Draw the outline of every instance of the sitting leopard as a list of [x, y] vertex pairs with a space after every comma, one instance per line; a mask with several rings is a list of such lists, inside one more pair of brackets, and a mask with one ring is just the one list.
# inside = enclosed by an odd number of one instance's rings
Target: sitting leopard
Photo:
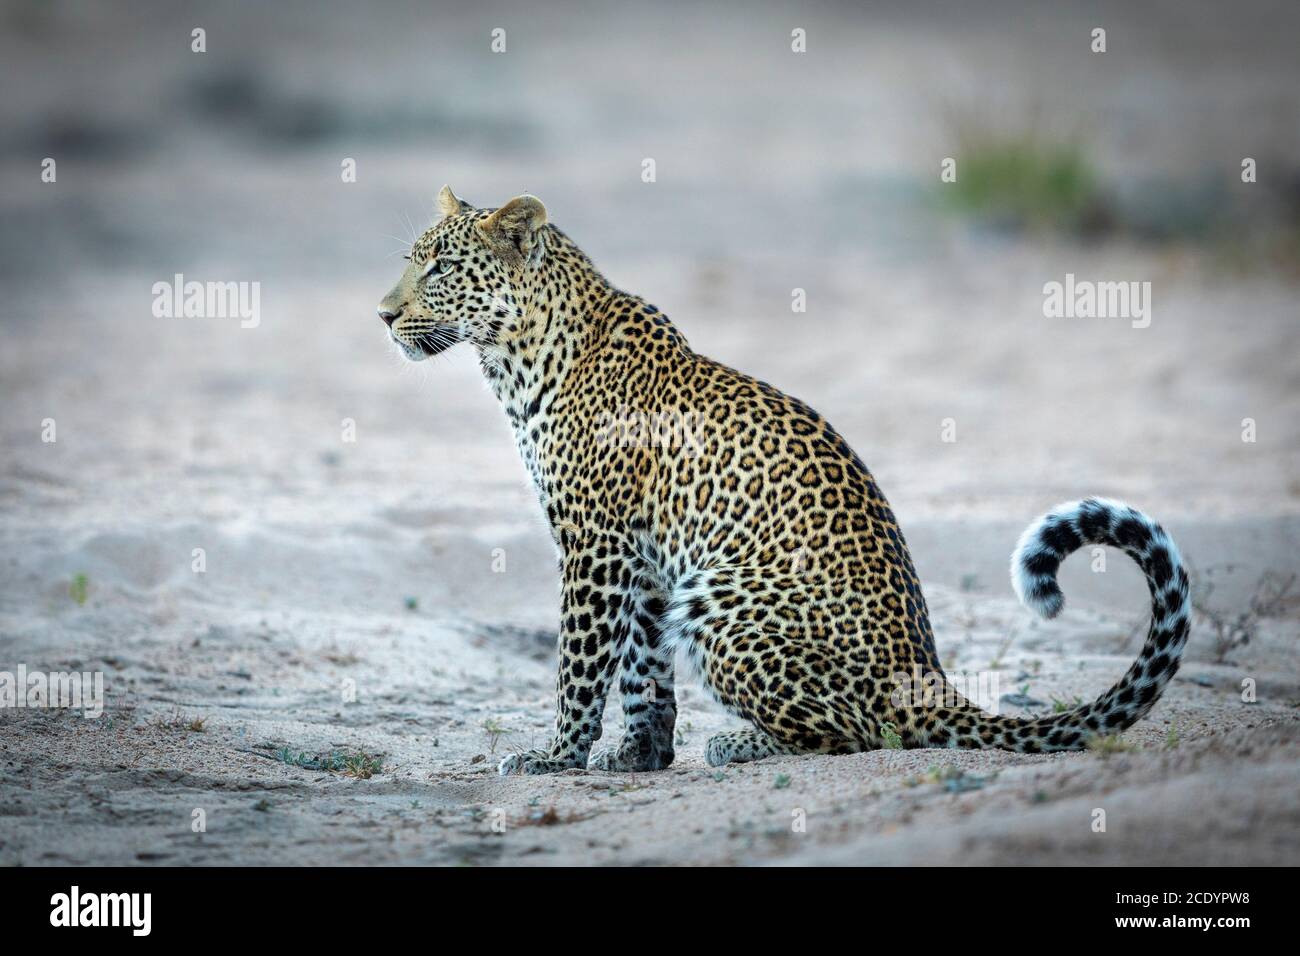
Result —
[[[664, 769], [674, 760], [674, 658], [680, 648], [718, 701], [753, 727], [712, 737], [705, 757], [712, 766], [781, 754], [848, 753], [886, 746], [1003, 749], [1029, 753], [1081, 749], [1095, 736], [1120, 732], [1148, 713], [1177, 668], [1189, 627], [1188, 577], [1174, 544], [1158, 523], [1128, 506], [1095, 498], [1059, 506], [1027, 529], [1012, 557], [1012, 584], [1024, 604], [1049, 619], [1064, 605], [1055, 574], [1063, 558], [1086, 544], [1120, 547], [1143, 568], [1153, 600], [1152, 622], [1140, 655], [1117, 684], [1090, 704], [1042, 717], [991, 716], [959, 695], [943, 677], [921, 587], [894, 515], [862, 460], [816, 411], [775, 388], [694, 352], [678, 329], [654, 306], [611, 285], [529, 194], [494, 209], [475, 209], [444, 186], [438, 198], [443, 218], [414, 243], [404, 275], [378, 308], [392, 338], [409, 359], [421, 360], [463, 342], [474, 348], [485, 379], [504, 409], [557, 547], [562, 582], [555, 734], [549, 746], [504, 757], [499, 772], [534, 774], [589, 767], [620, 771]], [[616, 747], [591, 755], [615, 679], [625, 715], [625, 733]], [[911, 674], [937, 679], [944, 693], [922, 700], [898, 690]]]

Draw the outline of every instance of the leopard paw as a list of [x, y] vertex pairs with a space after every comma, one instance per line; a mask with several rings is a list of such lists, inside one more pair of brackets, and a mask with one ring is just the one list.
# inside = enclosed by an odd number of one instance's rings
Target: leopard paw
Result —
[[503, 776], [515, 774], [533, 775], [555, 773], [568, 769], [585, 767], [585, 762], [580, 762], [576, 759], [565, 759], [552, 757], [550, 751], [540, 750], [532, 750], [505, 756], [499, 763], [499, 774]]
[[591, 757], [590, 768], [608, 771], [650, 771], [664, 769], [671, 765], [675, 756], [671, 738], [661, 738], [643, 731], [628, 731], [624, 735], [618, 747], [601, 750]]

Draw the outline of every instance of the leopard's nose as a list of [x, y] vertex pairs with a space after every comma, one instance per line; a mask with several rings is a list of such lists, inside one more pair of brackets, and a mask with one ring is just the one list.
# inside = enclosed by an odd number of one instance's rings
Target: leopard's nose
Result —
[[399, 307], [395, 312], [390, 310], [381, 305], [377, 310], [380, 318], [391, 328], [396, 319], [400, 317], [403, 310]]

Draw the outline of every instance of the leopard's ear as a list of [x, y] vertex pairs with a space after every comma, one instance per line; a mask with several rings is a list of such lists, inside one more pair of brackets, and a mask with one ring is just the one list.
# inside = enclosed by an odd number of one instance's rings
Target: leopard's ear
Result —
[[451, 216], [464, 214], [474, 211], [474, 207], [455, 195], [449, 185], [444, 185], [440, 191], [437, 198], [440, 213], [445, 218]]
[[547, 212], [541, 201], [532, 195], [525, 194], [510, 200], [477, 225], [494, 249], [503, 258], [516, 265], [535, 265], [543, 252], [538, 233], [547, 222]]

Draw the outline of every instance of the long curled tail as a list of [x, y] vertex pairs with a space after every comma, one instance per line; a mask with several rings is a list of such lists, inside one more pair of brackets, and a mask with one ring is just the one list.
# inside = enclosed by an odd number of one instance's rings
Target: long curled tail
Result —
[[1027, 752], [1083, 749], [1094, 736], [1120, 732], [1138, 721], [1150, 710], [1178, 669], [1190, 624], [1189, 579], [1173, 541], [1156, 521], [1125, 504], [1095, 497], [1058, 506], [1025, 530], [1011, 559], [1012, 584], [1021, 601], [1047, 619], [1058, 615], [1065, 600], [1055, 576], [1063, 558], [1085, 545], [1098, 544], [1119, 547], [1143, 569], [1152, 598], [1152, 620], [1141, 652], [1121, 680], [1094, 701], [1067, 712], [1035, 719], [999, 717], [980, 712], [968, 734], [960, 734], [967, 727], [955, 728], [962, 739], [957, 745], [995, 747]]

